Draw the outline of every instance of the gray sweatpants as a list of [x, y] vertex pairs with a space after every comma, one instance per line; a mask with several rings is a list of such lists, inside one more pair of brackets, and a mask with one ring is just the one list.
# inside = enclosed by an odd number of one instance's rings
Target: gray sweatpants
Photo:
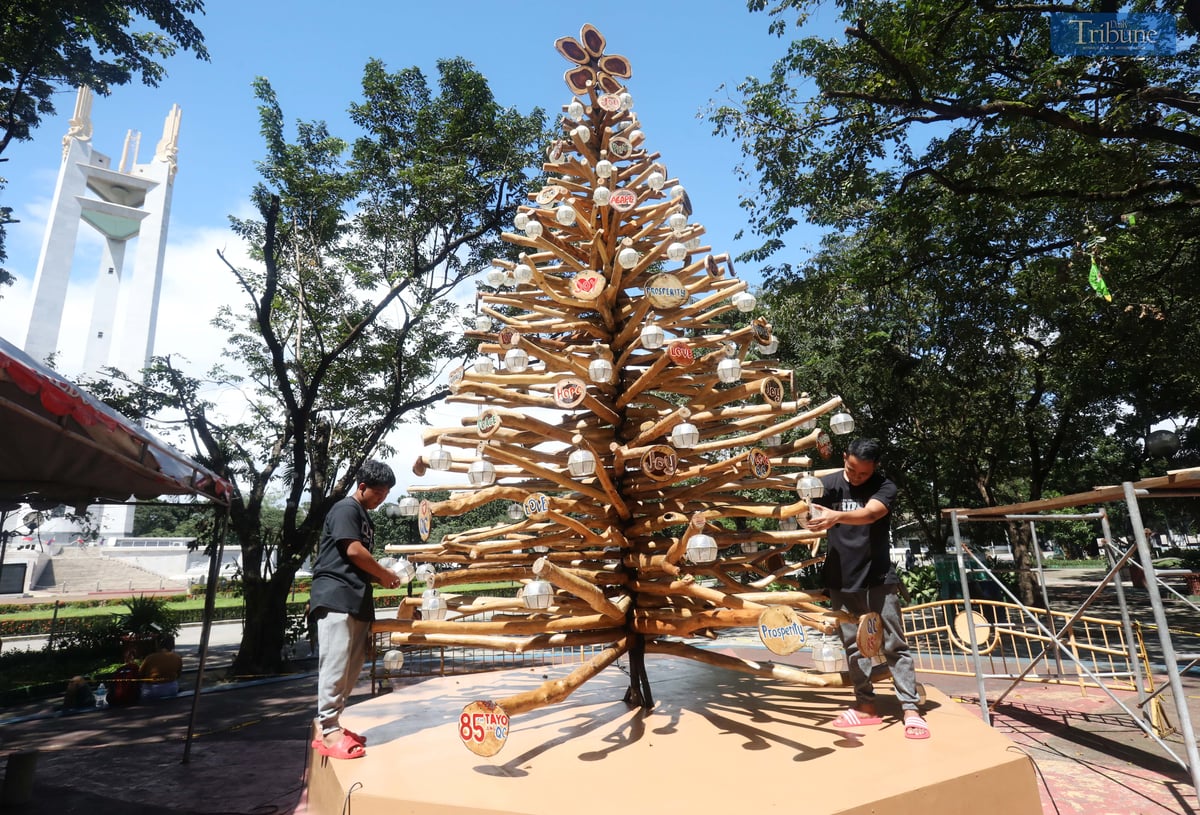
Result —
[[[896, 696], [904, 710], [917, 710], [919, 706], [913, 661], [904, 634], [901, 612], [901, 605], [897, 586], [876, 586], [860, 591], [829, 590], [830, 602], [833, 609], [841, 609], [858, 616], [873, 610], [881, 615], [884, 629], [883, 649], [892, 677]], [[840, 632], [847, 656], [848, 670], [858, 704], [874, 704], [875, 692], [870, 679], [872, 660], [859, 654], [857, 643], [857, 625], [841, 624]]]
[[340, 728], [340, 716], [357, 682], [366, 658], [370, 627], [370, 622], [357, 619], [346, 613], [322, 609], [316, 612], [319, 649], [317, 693], [318, 697], [317, 718], [322, 734], [327, 734]]

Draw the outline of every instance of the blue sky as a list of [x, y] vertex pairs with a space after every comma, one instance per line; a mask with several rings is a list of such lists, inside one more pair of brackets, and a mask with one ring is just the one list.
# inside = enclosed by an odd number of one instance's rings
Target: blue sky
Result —
[[[699, 222], [705, 225], [715, 251], [735, 254], [753, 244], [732, 238], [744, 225], [738, 199], [754, 189], [735, 177], [739, 146], [712, 135], [712, 125], [699, 116], [712, 100], [731, 98], [738, 83], [749, 75], [764, 76], [795, 33], [782, 40], [768, 33], [769, 15], [748, 12], [741, 0], [661, 0], [651, 3], [616, 0], [587, 7], [534, 0], [518, 3], [465, 0], [455, 3], [370, 2], [366, 0], [228, 3], [214, 0], [200, 23], [212, 62], [179, 54], [167, 63], [169, 75], [157, 89], [132, 84], [95, 99], [92, 114], [94, 147], [118, 160], [128, 128], [142, 131], [141, 161], [149, 161], [172, 103], [182, 108], [179, 150], [156, 352], [181, 354], [192, 360], [197, 375], [215, 360], [220, 343], [207, 324], [219, 304], [238, 298], [230, 277], [215, 255], [217, 248], [238, 256], [238, 243], [226, 226], [229, 214], [249, 214], [248, 193], [258, 178], [253, 164], [264, 155], [250, 82], [258, 75], [270, 78], [288, 121], [324, 119], [337, 135], [354, 138], [345, 111], [358, 98], [363, 67], [369, 58], [380, 58], [393, 70], [415, 65], [435, 79], [437, 59], [463, 55], [487, 76], [498, 102], [526, 111], [537, 105], [555, 113], [572, 98], [561, 77], [568, 64], [553, 48], [557, 37], [576, 36], [582, 23], [591, 22], [608, 38], [608, 52], [626, 55], [634, 70], [628, 86], [650, 145], [687, 188]], [[74, 91], [64, 90], [56, 100], [59, 115], [45, 120], [32, 141], [9, 146], [1, 171], [10, 181], [1, 196], [21, 222], [8, 228], [8, 267], [19, 280], [0, 294], [0, 333], [20, 347], [24, 343], [34, 271], [61, 156], [61, 143], [74, 103]], [[85, 225], [81, 232], [58, 368], [70, 377], [78, 373], [99, 245]], [[819, 235], [800, 229], [785, 254], [793, 260], [808, 253]], [[838, 29], [832, 7], [810, 23], [827, 31]], [[738, 273], [756, 281], [756, 270], [742, 264]]]

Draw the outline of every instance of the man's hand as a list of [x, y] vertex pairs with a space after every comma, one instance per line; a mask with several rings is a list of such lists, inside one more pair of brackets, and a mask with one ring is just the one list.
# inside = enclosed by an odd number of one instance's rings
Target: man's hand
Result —
[[816, 505], [811, 505], [809, 511], [809, 518], [804, 525], [808, 531], [819, 532], [826, 531], [834, 525], [837, 524], [842, 513]]

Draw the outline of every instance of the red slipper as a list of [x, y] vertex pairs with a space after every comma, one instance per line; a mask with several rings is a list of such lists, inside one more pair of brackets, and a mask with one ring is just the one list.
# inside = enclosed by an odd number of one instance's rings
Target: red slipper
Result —
[[355, 759], [364, 757], [366, 753], [365, 748], [361, 743], [351, 738], [343, 731], [341, 740], [334, 746], [329, 746], [320, 738], [314, 739], [311, 743], [312, 748], [322, 756], [340, 759]]
[[365, 746], [367, 742], [367, 738], [355, 732], [343, 727], [342, 732], [353, 740]]
[[928, 739], [930, 736], [930, 731], [927, 723], [918, 713], [911, 711], [906, 713], [903, 724], [905, 729], [904, 732], [907, 739], [919, 740]]
[[875, 715], [870, 715], [851, 708], [843, 711], [832, 723], [833, 727], [857, 727], [870, 726], [882, 724], [882, 718]]

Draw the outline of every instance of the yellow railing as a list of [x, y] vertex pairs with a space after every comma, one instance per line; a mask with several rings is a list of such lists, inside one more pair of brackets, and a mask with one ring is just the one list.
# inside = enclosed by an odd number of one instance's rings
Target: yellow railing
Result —
[[[983, 674], [988, 678], [1015, 679], [1033, 665], [1023, 679], [1031, 681], [1096, 687], [1100, 683], [1113, 690], [1136, 690], [1135, 678], [1129, 650], [1120, 621], [1079, 616], [1058, 640], [1045, 634], [1019, 605], [1004, 602], [972, 600], [972, 615]], [[948, 600], [905, 608], [904, 625], [917, 670], [932, 673], [974, 676], [970, 624], [962, 600]], [[1058, 633], [1073, 615], [1062, 612], [1034, 610], [1044, 629]], [[1097, 678], [1093, 680], [1079, 667], [1080, 662]], [[1134, 653], [1141, 653], [1140, 634], [1133, 634], [1138, 639]]]

